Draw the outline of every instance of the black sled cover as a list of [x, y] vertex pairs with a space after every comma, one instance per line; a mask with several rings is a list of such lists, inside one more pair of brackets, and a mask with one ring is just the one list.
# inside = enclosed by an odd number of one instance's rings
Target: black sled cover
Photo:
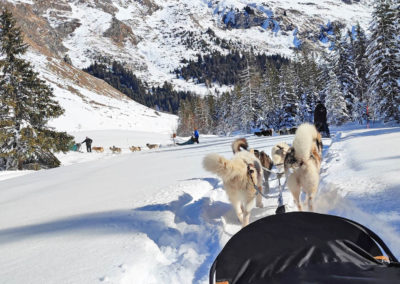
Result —
[[266, 217], [250, 224], [241, 230], [230, 239], [213, 263], [210, 272], [210, 283], [232, 284], [245, 283], [377, 283], [400, 283], [400, 264], [382, 240], [373, 232], [367, 228], [351, 220], [335, 216], [306, 212], [290, 212]]

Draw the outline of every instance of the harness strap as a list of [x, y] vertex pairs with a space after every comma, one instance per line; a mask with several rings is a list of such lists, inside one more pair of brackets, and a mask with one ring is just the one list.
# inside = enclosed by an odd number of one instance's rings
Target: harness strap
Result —
[[265, 198], [268, 199], [269, 197], [261, 192], [261, 191], [258, 186], [255, 185], [253, 181], [253, 185], [256, 191], [256, 195], [259, 194]]
[[[247, 168], [248, 174], [252, 183], [253, 186], [256, 191], [256, 195], [259, 194], [263, 197], [267, 199], [269, 198], [267, 195], [263, 194], [259, 187], [255, 184], [253, 179], [251, 175], [250, 168], [250, 164], [248, 164], [245, 162], [247, 164]], [[276, 173], [278, 176], [280, 192], [278, 199], [278, 204], [283, 204], [282, 194], [282, 190], [280, 180], [280, 178], [283, 173]], [[286, 185], [286, 180], [285, 183]]]

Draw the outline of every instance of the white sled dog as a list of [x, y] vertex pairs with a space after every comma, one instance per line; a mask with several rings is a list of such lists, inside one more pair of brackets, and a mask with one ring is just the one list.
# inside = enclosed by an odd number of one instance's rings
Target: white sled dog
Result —
[[[306, 123], [301, 125], [296, 132], [292, 147], [287, 152], [284, 163], [285, 173], [287, 177], [287, 184], [292, 194], [299, 211], [302, 211], [302, 207], [300, 203], [300, 196], [301, 190], [306, 193], [307, 197], [308, 210], [313, 212], [313, 200], [317, 192], [319, 181], [319, 173], [321, 164], [322, 152], [322, 142], [320, 133], [316, 129], [314, 125]], [[294, 173], [288, 173], [292, 169]]]
[[249, 224], [250, 212], [254, 205], [254, 199], [257, 197], [256, 203], [257, 207], [263, 207], [261, 194], [256, 194], [255, 184], [260, 189], [262, 185], [262, 170], [260, 162], [253, 153], [245, 151], [240, 151], [235, 154], [231, 160], [229, 160], [220, 155], [214, 153], [206, 155], [203, 161], [203, 165], [204, 169], [218, 175], [223, 181], [224, 188], [233, 207], [237, 216], [243, 227]]
[[274, 164], [278, 170], [278, 172], [281, 172], [284, 168], [284, 161], [287, 153], [289, 149], [290, 148], [288, 144], [284, 142], [281, 142], [277, 144], [271, 149], [271, 154], [272, 160]]

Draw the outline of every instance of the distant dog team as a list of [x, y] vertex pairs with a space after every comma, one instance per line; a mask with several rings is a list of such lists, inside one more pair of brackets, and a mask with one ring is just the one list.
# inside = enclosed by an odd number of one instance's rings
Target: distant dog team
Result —
[[[114, 146], [108, 148], [110, 149], [110, 150], [113, 154], [122, 152], [122, 148]], [[103, 153], [104, 151], [104, 147], [98, 146], [97, 146], [90, 148], [94, 151], [98, 153]], [[131, 152], [135, 152], [140, 151], [143, 149], [139, 146], [130, 146], [129, 149]], [[150, 149], [155, 149], [159, 148], [159, 145], [155, 144], [151, 144], [147, 143], [146, 146]]]

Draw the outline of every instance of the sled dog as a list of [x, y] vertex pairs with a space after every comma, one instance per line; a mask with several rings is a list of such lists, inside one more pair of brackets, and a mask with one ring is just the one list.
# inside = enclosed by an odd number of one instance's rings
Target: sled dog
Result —
[[279, 172], [281, 172], [284, 168], [284, 162], [286, 154], [290, 148], [288, 144], [284, 142], [281, 142], [277, 144], [271, 149], [271, 154], [272, 160], [278, 171]]
[[133, 152], [137, 151], [141, 151], [141, 147], [137, 146], [133, 146], [129, 147], [130, 151]]
[[263, 136], [272, 136], [273, 132], [273, 130], [272, 129], [268, 129], [266, 130], [262, 130], [261, 132]]
[[100, 153], [104, 152], [104, 148], [102, 147], [92, 147], [92, 150], [96, 152]]
[[223, 180], [223, 185], [225, 190], [237, 216], [243, 227], [249, 224], [250, 212], [254, 205], [254, 199], [256, 199], [256, 205], [261, 208], [263, 207], [261, 194], [256, 194], [255, 184], [260, 189], [262, 184], [261, 164], [259, 160], [252, 152], [244, 151], [239, 151], [234, 154], [233, 158], [229, 160], [220, 155], [214, 153], [206, 155], [203, 161], [203, 165], [204, 169], [217, 175]]
[[122, 152], [121, 148], [113, 146], [113, 147], [108, 148], [112, 151], [113, 155], [115, 153], [121, 153]]
[[[319, 174], [322, 156], [322, 142], [320, 134], [313, 125], [307, 123], [300, 125], [296, 132], [292, 147], [288, 151], [285, 158], [284, 165], [285, 173], [287, 177], [287, 184], [292, 194], [299, 211], [302, 211], [302, 207], [300, 203], [300, 195], [301, 191], [305, 192], [307, 197], [308, 210], [313, 212], [313, 200], [317, 192], [319, 181]], [[290, 171], [294, 171], [291, 174]]]
[[[272, 168], [274, 163], [273, 162], [269, 156], [263, 151], [259, 151], [254, 149], [250, 149], [250, 153], [251, 151], [259, 160], [263, 169], [262, 168], [264, 180], [263, 181], [263, 191], [264, 193], [268, 193], [270, 189], [269, 186], [269, 178], [271, 173], [270, 171]], [[244, 138], [240, 138], [235, 140], [232, 144], [232, 150], [234, 154], [240, 151], [240, 149], [248, 150], [248, 144], [246, 139]]]
[[159, 145], [155, 144], [151, 144], [147, 143], [146, 146], [150, 149], [155, 149], [159, 148]]
[[263, 183], [263, 189], [264, 193], [269, 193], [270, 189], [269, 184], [269, 179], [273, 165], [274, 164], [272, 160], [269, 155], [268, 155], [263, 151], [254, 150], [254, 152], [255, 156], [259, 159], [261, 164], [263, 168], [263, 178], [264, 176]]

